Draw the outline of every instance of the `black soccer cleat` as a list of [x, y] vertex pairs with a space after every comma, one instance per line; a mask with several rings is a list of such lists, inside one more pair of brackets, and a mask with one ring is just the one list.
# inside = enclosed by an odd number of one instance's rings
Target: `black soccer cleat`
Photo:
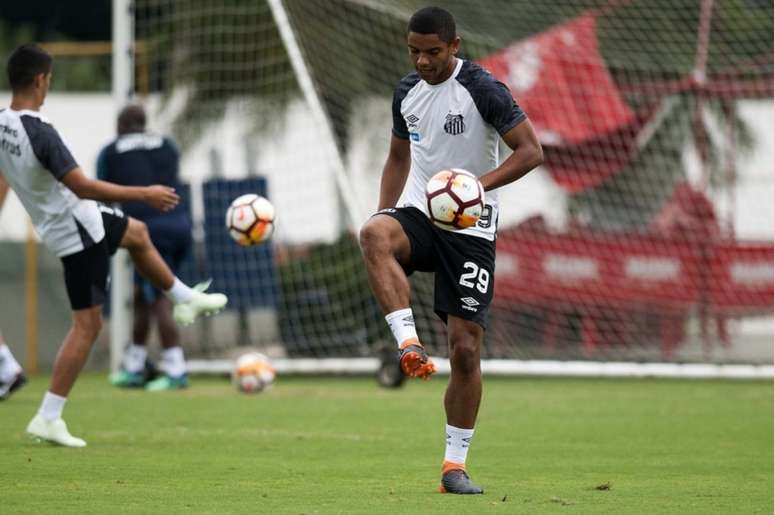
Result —
[[482, 488], [471, 481], [467, 473], [464, 469], [454, 468], [443, 473], [439, 490], [442, 493], [465, 494], [482, 494], [484, 493]]
[[23, 386], [27, 383], [27, 379], [25, 375], [20, 372], [15, 378], [8, 388], [6, 392], [0, 395], [0, 401], [7, 399], [10, 395]]

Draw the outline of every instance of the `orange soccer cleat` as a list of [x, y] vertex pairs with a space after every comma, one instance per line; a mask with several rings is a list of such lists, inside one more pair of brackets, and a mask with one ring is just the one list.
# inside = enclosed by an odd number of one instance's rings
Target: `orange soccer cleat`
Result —
[[399, 359], [401, 369], [406, 376], [428, 380], [432, 374], [436, 372], [435, 364], [430, 360], [424, 348], [418, 340], [414, 338], [410, 338], [402, 343], [399, 348]]

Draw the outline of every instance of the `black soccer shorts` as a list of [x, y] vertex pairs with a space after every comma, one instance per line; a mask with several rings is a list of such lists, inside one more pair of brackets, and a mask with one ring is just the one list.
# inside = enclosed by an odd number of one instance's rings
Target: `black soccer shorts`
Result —
[[104, 206], [100, 206], [103, 223], [105, 230], [105, 237], [97, 243], [93, 244], [78, 252], [61, 258], [63, 264], [66, 287], [72, 310], [79, 310], [105, 304], [107, 292], [107, 284], [109, 273], [109, 259], [116, 251], [126, 231], [128, 224], [128, 218], [119, 210]]
[[434, 310], [443, 321], [447, 323], [447, 316], [450, 315], [475, 322], [485, 329], [488, 310], [493, 298], [494, 288], [495, 242], [486, 239], [445, 230], [437, 227], [419, 209], [411, 207], [385, 209], [377, 213], [393, 217], [400, 223], [409, 240], [411, 247], [410, 265], [403, 266], [405, 272], [410, 275], [414, 271], [435, 272], [434, 287]]

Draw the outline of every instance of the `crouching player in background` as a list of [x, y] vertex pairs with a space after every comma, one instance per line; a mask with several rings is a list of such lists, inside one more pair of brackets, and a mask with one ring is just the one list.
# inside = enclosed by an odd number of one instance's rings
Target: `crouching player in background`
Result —
[[[121, 370], [111, 377], [111, 384], [122, 387], [143, 387], [147, 390], [154, 391], [185, 388], [188, 384], [184, 354], [178, 329], [173, 319], [173, 308], [171, 300], [135, 271], [134, 290], [134, 311], [132, 341], [124, 351]], [[145, 186], [159, 184], [178, 189], [179, 154], [175, 145], [169, 138], [146, 132], [146, 115], [142, 106], [133, 104], [125, 107], [119, 114], [117, 122], [118, 138], [101, 150], [97, 163], [97, 179], [125, 186]], [[168, 211], [160, 212], [141, 202], [131, 201], [120, 204], [125, 214], [146, 224], [153, 244], [170, 269], [176, 273], [189, 251], [192, 243], [192, 222], [186, 207], [181, 204]], [[160, 367], [164, 374], [146, 384], [147, 341], [153, 320], [157, 325], [162, 348]]]
[[[12, 354], [3, 337], [2, 333], [0, 333], [0, 400], [5, 400], [15, 391], [21, 387], [26, 383], [26, 378], [21, 367]], [[0, 175], [0, 209], [1, 211], [7, 195], [9, 187]]]
[[[5, 342], [0, 332], [0, 401], [7, 399], [12, 393], [21, 387], [26, 383], [26, 378], [21, 367], [12, 354], [9, 348]], [[0, 209], [2, 206], [2, 189], [8, 189], [0, 183]]]
[[[410, 303], [410, 284], [406, 276], [415, 270], [435, 272], [434, 309], [447, 325], [451, 373], [444, 400], [446, 415], [446, 449], [441, 476], [441, 491], [459, 494], [484, 493], [469, 479], [465, 465], [482, 394], [480, 358], [488, 307], [493, 297], [495, 246], [498, 210], [496, 188], [512, 183], [542, 162], [542, 151], [529, 120], [514, 101], [508, 89], [475, 63], [456, 58], [460, 42], [451, 13], [433, 6], [417, 11], [408, 22], [408, 51], [416, 71], [401, 79], [393, 98], [393, 131], [388, 158], [383, 170], [378, 211], [361, 230], [361, 242], [371, 288], [399, 345], [401, 367], [406, 376], [428, 378], [436, 370], [418, 339]], [[489, 195], [478, 225], [452, 233], [434, 226], [428, 218], [425, 186], [437, 171], [459, 167], [476, 175]], [[500, 137], [514, 152], [498, 166], [498, 146]], [[399, 196], [404, 200], [398, 208]]]
[[14, 49], [7, 63], [7, 73], [12, 92], [11, 108], [0, 110], [0, 174], [15, 192], [28, 213], [42, 241], [62, 260], [66, 287], [73, 314], [72, 327], [62, 342], [54, 364], [52, 379], [38, 412], [27, 426], [27, 432], [34, 437], [71, 447], [83, 447], [87, 442], [71, 435], [61, 417], [66, 399], [84, 364], [102, 326], [102, 306], [105, 300], [110, 256], [120, 246], [128, 250], [137, 269], [175, 303], [175, 319], [182, 324], [191, 324], [199, 315], [217, 312], [227, 304], [227, 297], [221, 293], [208, 294], [189, 287], [175, 277], [152, 244], [145, 223], [124, 216], [121, 211], [98, 204], [96, 200], [115, 202], [137, 200], [163, 211], [175, 208], [179, 198], [172, 188], [164, 186], [126, 187], [88, 178], [79, 167], [56, 130], [39, 112], [48, 92], [52, 76], [52, 57], [37, 45], [27, 44]]

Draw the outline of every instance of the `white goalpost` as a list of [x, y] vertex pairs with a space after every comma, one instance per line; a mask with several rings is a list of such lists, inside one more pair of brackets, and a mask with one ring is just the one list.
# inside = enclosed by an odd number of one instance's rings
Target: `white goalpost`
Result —
[[[113, 30], [112, 43], [112, 92], [116, 115], [134, 96], [134, 52], [133, 45], [134, 21], [132, 0], [113, 0], [112, 9], [113, 14], [112, 23]], [[132, 267], [126, 249], [118, 249], [111, 261], [111, 308], [109, 336], [110, 346], [110, 373], [117, 372], [120, 367], [123, 350], [131, 337], [132, 319]]]

